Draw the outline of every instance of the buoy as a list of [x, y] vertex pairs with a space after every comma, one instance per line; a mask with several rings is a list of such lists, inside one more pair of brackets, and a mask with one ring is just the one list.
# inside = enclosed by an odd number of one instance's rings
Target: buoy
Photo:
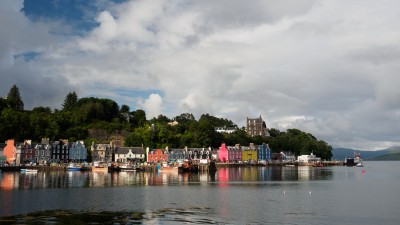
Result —
[[366, 173], [365, 172], [364, 168], [362, 171], [362, 174]]
[[285, 196], [286, 192], [285, 189], [283, 193], [284, 193]]
[[312, 192], [310, 190], [309, 192], [310, 196]]

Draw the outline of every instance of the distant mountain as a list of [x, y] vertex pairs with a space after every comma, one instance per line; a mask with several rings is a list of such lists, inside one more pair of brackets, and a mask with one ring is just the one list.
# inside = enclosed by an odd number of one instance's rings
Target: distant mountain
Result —
[[381, 150], [373, 151], [359, 150], [344, 148], [333, 148], [332, 153], [332, 159], [335, 160], [343, 160], [347, 157], [352, 157], [354, 156], [354, 152], [359, 153], [360, 153], [361, 157], [363, 160], [371, 158], [373, 158], [387, 154], [394, 153], [400, 153], [400, 147], [392, 147], [390, 148]]
[[400, 161], [400, 152], [398, 151], [394, 152], [392, 152], [387, 154], [381, 155], [374, 157], [366, 159], [368, 161]]

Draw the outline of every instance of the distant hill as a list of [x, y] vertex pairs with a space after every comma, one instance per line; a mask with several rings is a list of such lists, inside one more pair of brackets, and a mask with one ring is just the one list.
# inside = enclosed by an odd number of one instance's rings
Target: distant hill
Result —
[[[389, 154], [395, 154], [400, 153], [400, 147], [392, 147], [390, 148], [381, 150], [373, 151], [359, 150], [344, 148], [333, 148], [332, 153], [332, 159], [335, 160], [343, 160], [347, 157], [352, 157], [354, 156], [354, 152], [359, 153], [361, 154], [361, 158], [364, 160], [371, 159], [381, 156]], [[389, 157], [390, 159], [390, 156], [386, 156]]]
[[390, 153], [366, 159], [368, 161], [400, 161], [400, 152], [392, 152]]

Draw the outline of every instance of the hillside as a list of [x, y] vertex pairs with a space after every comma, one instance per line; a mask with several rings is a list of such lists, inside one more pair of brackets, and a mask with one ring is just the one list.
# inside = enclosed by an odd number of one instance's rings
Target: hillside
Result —
[[366, 161], [400, 161], [400, 152], [392, 152], [390, 153], [366, 159]]
[[[343, 160], [347, 157], [352, 157], [354, 156], [354, 152], [359, 153], [361, 154], [361, 158], [364, 160], [368, 159], [372, 159], [380, 156], [394, 154], [400, 153], [400, 147], [391, 147], [391, 148], [374, 151], [359, 150], [344, 148], [333, 148], [332, 153], [332, 159], [335, 160]], [[391, 156], [386, 156], [389, 157]]]

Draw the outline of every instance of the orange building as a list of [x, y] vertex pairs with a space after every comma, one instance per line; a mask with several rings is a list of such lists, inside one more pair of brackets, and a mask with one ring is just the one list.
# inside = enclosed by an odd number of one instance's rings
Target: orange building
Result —
[[6, 145], [3, 150], [3, 155], [6, 156], [6, 162], [9, 164], [16, 164], [17, 158], [17, 150], [15, 145], [14, 140], [10, 139], [12, 140], [7, 140]]
[[164, 150], [159, 149], [155, 150], [151, 150], [148, 154], [147, 162], [151, 163], [154, 162], [167, 162], [168, 160], [168, 150]]

